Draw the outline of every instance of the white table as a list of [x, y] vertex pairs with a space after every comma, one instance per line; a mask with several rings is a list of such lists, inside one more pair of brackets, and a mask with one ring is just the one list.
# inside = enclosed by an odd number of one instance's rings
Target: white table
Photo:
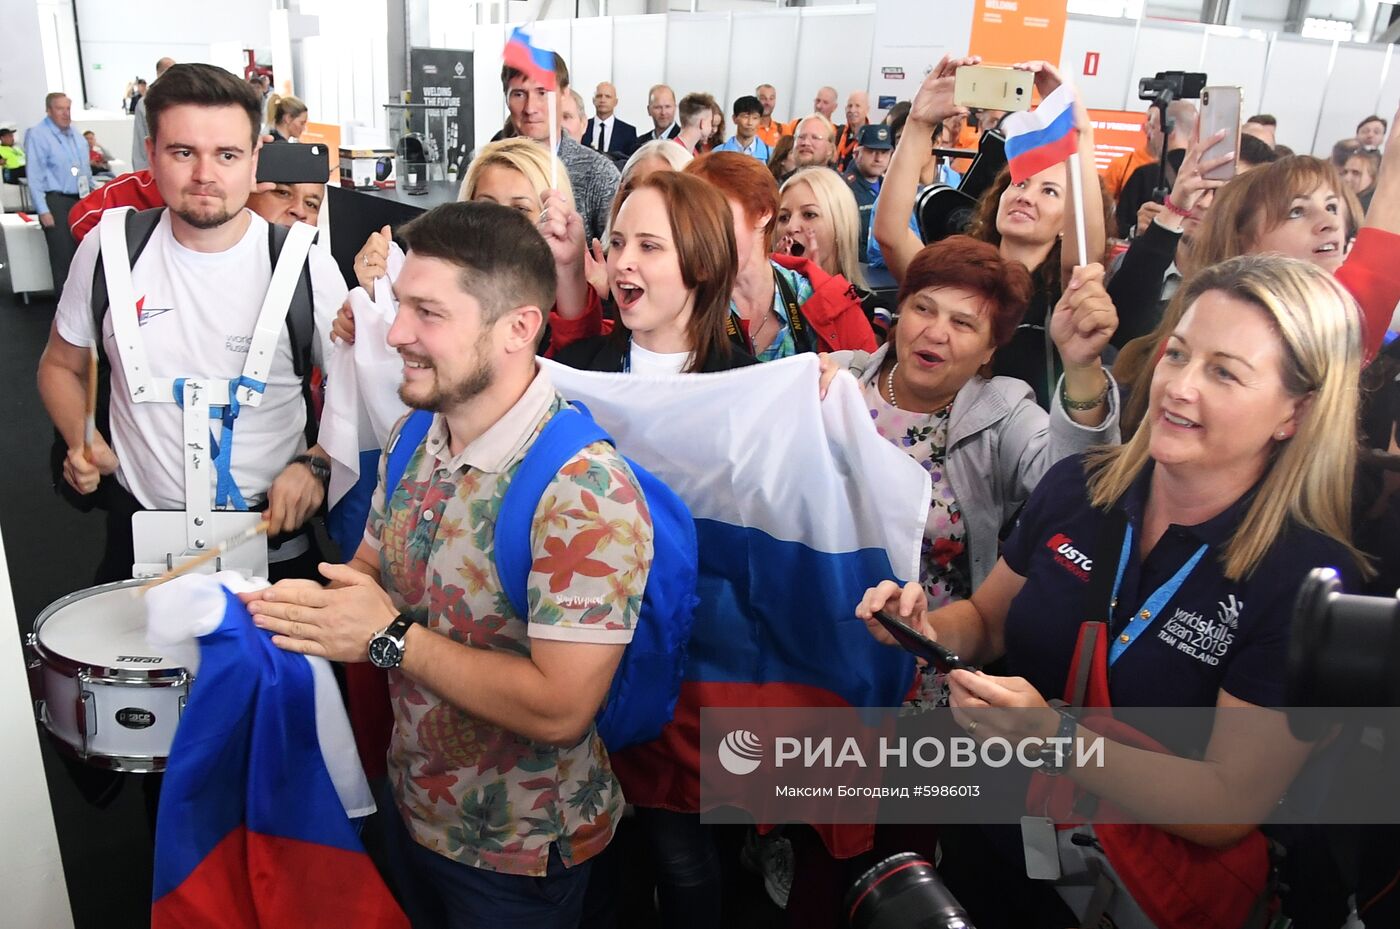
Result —
[[18, 214], [0, 213], [0, 290], [23, 295], [27, 304], [30, 293], [49, 292], [54, 290], [46, 242], [42, 228], [35, 217], [26, 223]]

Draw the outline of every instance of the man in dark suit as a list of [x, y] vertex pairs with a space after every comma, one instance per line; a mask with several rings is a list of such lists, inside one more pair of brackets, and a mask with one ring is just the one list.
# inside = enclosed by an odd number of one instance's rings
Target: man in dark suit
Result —
[[654, 128], [646, 133], [639, 136], [637, 140], [637, 147], [657, 139], [673, 139], [680, 133], [680, 125], [676, 118], [676, 98], [673, 90], [665, 84], [657, 84], [650, 89], [648, 97], [648, 112], [653, 120]]
[[615, 116], [617, 97], [614, 85], [607, 81], [597, 85], [593, 99], [596, 116], [588, 120], [582, 141], [585, 146], [606, 154], [616, 161], [625, 160], [635, 148], [637, 143], [636, 128]]

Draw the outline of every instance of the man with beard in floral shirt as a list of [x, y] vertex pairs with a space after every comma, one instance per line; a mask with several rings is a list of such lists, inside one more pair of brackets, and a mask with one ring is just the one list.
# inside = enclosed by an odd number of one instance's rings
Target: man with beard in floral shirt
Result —
[[540, 498], [531, 529], [532, 563], [527, 582], [529, 616], [516, 616], [502, 588], [492, 551], [503, 494], [544, 425], [566, 405], [535, 361], [535, 348], [556, 288], [553, 258], [543, 239], [519, 212], [489, 203], [455, 203], [437, 208], [400, 230], [409, 252], [394, 286], [400, 309], [387, 337], [405, 361], [400, 396], [408, 405], [437, 414], [397, 488], [385, 488], [383, 465], [363, 543], [349, 565], [321, 565], [329, 590], [308, 581], [284, 582], [254, 596], [249, 609], [280, 647], [348, 662], [366, 661], [388, 668], [395, 723], [388, 759], [403, 852], [393, 864], [403, 903], [415, 927], [574, 927], [579, 921], [591, 860], [609, 844], [623, 809], [623, 796], [593, 723], [633, 629], [652, 558], [652, 525], [637, 482], [625, 461], [608, 443], [590, 444], [565, 464]]

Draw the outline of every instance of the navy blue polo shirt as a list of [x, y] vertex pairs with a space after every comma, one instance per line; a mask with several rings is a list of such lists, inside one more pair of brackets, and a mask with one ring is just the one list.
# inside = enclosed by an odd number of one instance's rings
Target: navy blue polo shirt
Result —
[[[1252, 494], [1247, 494], [1212, 520], [1193, 526], [1171, 525], [1144, 561], [1137, 555], [1152, 468], [1151, 464], [1116, 505], [1126, 516], [1135, 533], [1110, 627], [1116, 640], [1147, 599], [1205, 544], [1209, 548], [1176, 592], [1108, 671], [1113, 706], [1214, 706], [1221, 689], [1246, 702], [1263, 706], [1283, 706], [1287, 648], [1294, 598], [1307, 573], [1317, 566], [1338, 569], [1346, 589], [1356, 589], [1357, 569], [1345, 546], [1317, 532], [1289, 523], [1251, 575], [1238, 583], [1225, 577], [1221, 561], [1226, 545], [1247, 511]], [[1027, 581], [1010, 606], [1005, 625], [1006, 656], [1013, 675], [1025, 677], [1046, 699], [1063, 697], [1081, 621], [1103, 618], [1108, 605], [1088, 603], [1089, 578], [1093, 571], [1117, 572], [1121, 541], [1112, 542], [1113, 552], [1098, 552], [1109, 516], [1089, 505], [1083, 456], [1060, 460], [1040, 481], [1002, 552], [1009, 567]]]

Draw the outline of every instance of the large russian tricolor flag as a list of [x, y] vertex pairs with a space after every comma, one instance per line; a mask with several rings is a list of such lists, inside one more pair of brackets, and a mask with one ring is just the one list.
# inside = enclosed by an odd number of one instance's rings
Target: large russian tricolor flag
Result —
[[407, 929], [408, 922], [364, 851], [346, 812], [362, 815], [374, 809], [356, 758], [336, 685], [325, 662], [281, 651], [254, 624], [239, 599], [212, 577], [189, 577], [173, 581], [149, 593], [152, 641], [171, 647], [182, 638], [173, 626], [191, 627], [199, 646], [184, 664], [197, 668], [197, 677], [174, 739], [158, 811], [152, 929], [269, 929], [294, 926], [300, 929]]
[[1001, 125], [1006, 137], [1006, 153], [1013, 183], [1018, 183], [1054, 165], [1065, 162], [1078, 149], [1078, 131], [1075, 126], [1073, 107], [1075, 100], [1073, 87], [1064, 83], [1042, 100], [1034, 110], [1010, 114]]
[[[819, 401], [819, 363], [814, 354], [716, 374], [668, 376], [582, 372], [542, 361], [560, 394], [584, 402], [624, 453], [668, 483], [685, 500], [695, 518], [700, 551], [699, 604], [688, 654], [688, 666], [675, 718], [659, 739], [611, 756], [629, 802], [689, 812], [700, 809], [700, 708], [899, 706], [914, 679], [910, 656], [878, 643], [852, 612], [865, 590], [884, 579], [915, 579], [931, 494], [929, 474], [878, 434], [854, 379], [842, 375]], [[821, 830], [833, 852], [845, 858], [869, 842], [859, 829]]]

